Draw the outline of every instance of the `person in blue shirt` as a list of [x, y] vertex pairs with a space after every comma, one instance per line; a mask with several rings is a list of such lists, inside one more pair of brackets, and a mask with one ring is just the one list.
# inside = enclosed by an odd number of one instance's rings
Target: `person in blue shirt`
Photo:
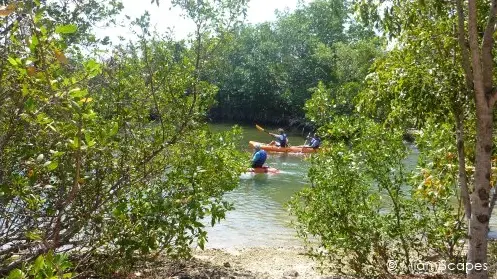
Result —
[[262, 150], [260, 145], [258, 144], [254, 146], [255, 150], [252, 160], [252, 168], [262, 168], [267, 158], [267, 154], [266, 151]]
[[276, 138], [276, 141], [272, 141], [269, 145], [275, 145], [279, 147], [287, 147], [288, 145], [288, 138], [285, 132], [282, 128], [279, 128], [278, 130], [278, 134], [270, 133], [269, 134]]

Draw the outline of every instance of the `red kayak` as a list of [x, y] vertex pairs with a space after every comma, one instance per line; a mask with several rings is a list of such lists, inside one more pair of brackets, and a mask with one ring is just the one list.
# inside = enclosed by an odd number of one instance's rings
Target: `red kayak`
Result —
[[279, 173], [280, 171], [278, 169], [270, 167], [264, 166], [265, 167], [257, 168], [250, 168], [249, 167], [248, 172], [257, 173]]

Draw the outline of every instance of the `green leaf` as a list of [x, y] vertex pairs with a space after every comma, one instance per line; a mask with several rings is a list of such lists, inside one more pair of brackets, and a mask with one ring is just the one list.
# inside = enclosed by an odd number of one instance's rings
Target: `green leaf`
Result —
[[25, 274], [19, 269], [15, 269], [11, 271], [8, 276], [7, 279], [21, 279], [26, 278]]
[[24, 98], [27, 94], [28, 96], [29, 91], [28, 89], [28, 85], [24, 83], [22, 86], [22, 95]]
[[52, 157], [56, 158], [59, 157], [60, 157], [66, 153], [61, 151], [50, 150], [51, 154], [52, 152]]
[[38, 37], [35, 35], [33, 35], [31, 40], [31, 44], [30, 48], [34, 49], [39, 43]]
[[45, 263], [43, 255], [41, 255], [37, 257], [33, 265], [31, 272], [32, 275], [35, 275], [44, 268], [45, 264]]
[[[36, 105], [33, 99], [32, 98], [28, 98], [25, 102], [24, 104], [25, 108], [26, 111], [31, 112], [35, 110], [36, 106]], [[24, 93], [24, 88], [23, 90], [23, 95]], [[26, 90], [27, 92], [27, 89]]]
[[44, 125], [45, 125], [52, 122], [52, 120], [44, 113], [40, 113], [36, 116], [36, 120], [39, 124]]
[[81, 110], [81, 107], [78, 103], [73, 100], [70, 101], [72, 107], [78, 112], [82, 111]]
[[42, 35], [46, 36], [47, 34], [47, 30], [45, 26], [41, 26], [40, 29], [40, 33], [41, 31]]
[[91, 146], [95, 145], [96, 142], [92, 139], [90, 134], [88, 133], [86, 133], [84, 134], [86, 143], [88, 147], [93, 147]]
[[87, 90], [79, 88], [74, 88], [69, 91], [69, 94], [74, 98], [81, 98], [87, 95], [88, 94]]
[[111, 126], [111, 130], [109, 132], [109, 136], [113, 136], [117, 134], [118, 130], [118, 123], [116, 122], [114, 122], [112, 128]]
[[70, 25], [60, 25], [56, 27], [55, 32], [59, 34], [71, 34], [77, 31], [77, 26], [73, 24], [68, 24]]
[[[37, 24], [43, 17], [43, 13], [40, 11], [38, 11], [35, 15], [34, 19], [34, 23]], [[35, 0], [35, 4], [37, 1], [39, 4], [39, 0]], [[40, 5], [38, 4], [37, 4], [38, 6]]]
[[94, 72], [100, 72], [100, 68], [101, 70], [100, 64], [96, 62], [96, 61], [92, 59], [85, 63], [85, 67], [87, 71]]
[[11, 57], [9, 57], [8, 60], [10, 63], [11, 64], [14, 66], [18, 66], [18, 64], [16, 60], [17, 59], [15, 59]]
[[56, 161], [47, 161], [44, 165], [47, 169], [49, 171], [55, 170], [58, 166], [58, 162]]
[[75, 149], [79, 148], [80, 146], [80, 141], [79, 137], [75, 136], [73, 140], [70, 140], [71, 146]]

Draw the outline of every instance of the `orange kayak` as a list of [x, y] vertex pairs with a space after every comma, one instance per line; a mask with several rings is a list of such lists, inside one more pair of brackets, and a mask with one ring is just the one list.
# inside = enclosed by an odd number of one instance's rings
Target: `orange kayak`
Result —
[[257, 168], [250, 168], [249, 167], [248, 172], [259, 173], [279, 173], [279, 170], [275, 168], [264, 166], [265, 167]]
[[313, 153], [317, 151], [317, 149], [314, 149], [310, 147], [304, 146], [300, 146], [280, 147], [276, 146], [258, 142], [254, 141], [249, 141], [249, 146], [253, 147], [257, 144], [259, 144], [263, 150], [270, 152], [276, 152], [297, 153]]

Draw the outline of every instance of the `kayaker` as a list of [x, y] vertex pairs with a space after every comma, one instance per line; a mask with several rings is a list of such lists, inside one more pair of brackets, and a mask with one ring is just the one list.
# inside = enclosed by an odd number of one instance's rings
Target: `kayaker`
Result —
[[279, 134], [269, 133], [271, 135], [276, 138], [276, 141], [272, 141], [269, 145], [275, 145], [279, 147], [287, 147], [288, 145], [288, 138], [284, 130], [285, 129], [279, 128], [278, 131]]
[[312, 137], [310, 142], [308, 146], [314, 148], [312, 149], [316, 149], [320, 147], [321, 141], [321, 140], [318, 134], [314, 134], [314, 136]]
[[252, 162], [252, 168], [262, 168], [267, 158], [267, 154], [266, 151], [262, 150], [260, 144], [256, 144], [254, 147], [255, 151], [253, 155]]

